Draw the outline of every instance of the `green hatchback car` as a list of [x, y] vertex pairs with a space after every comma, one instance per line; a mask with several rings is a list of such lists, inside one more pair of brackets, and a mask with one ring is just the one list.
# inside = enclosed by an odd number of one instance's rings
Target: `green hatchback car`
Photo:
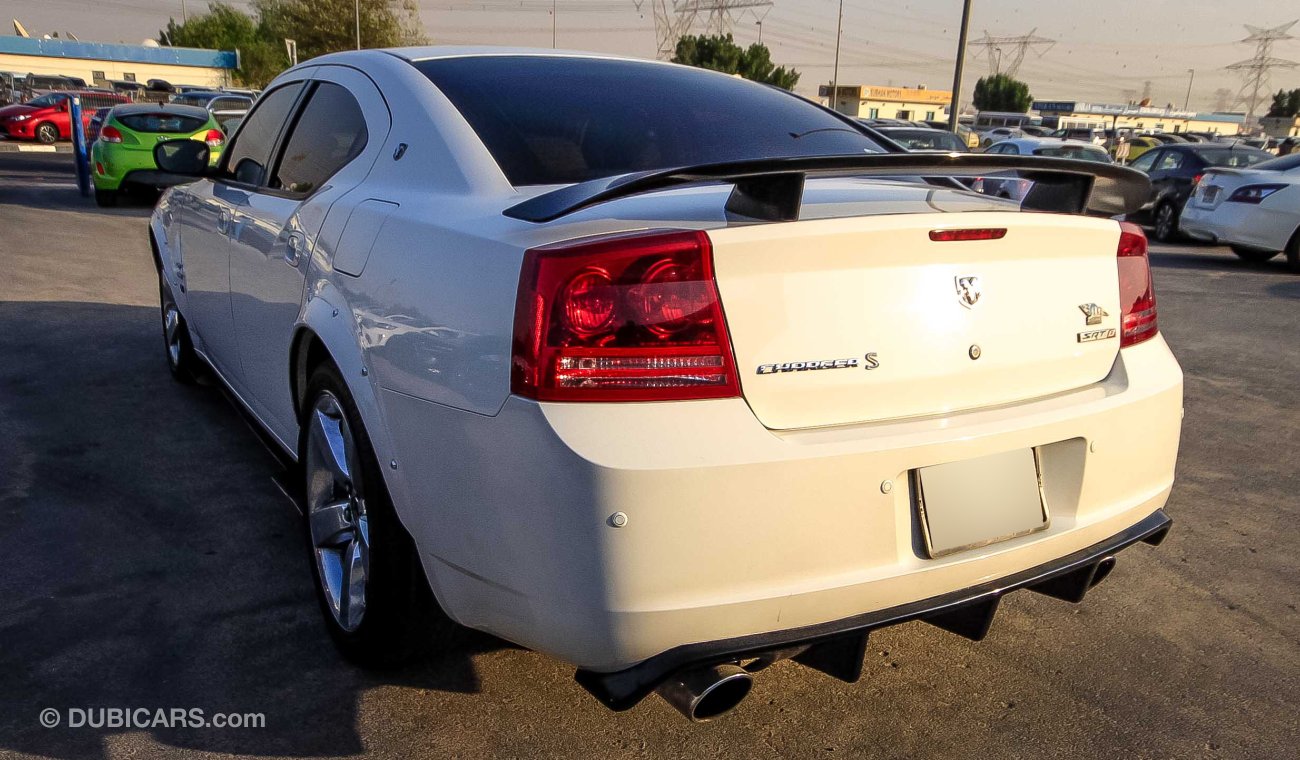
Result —
[[113, 107], [104, 119], [91, 150], [91, 163], [96, 202], [101, 206], [114, 206], [120, 192], [128, 185], [151, 186], [155, 184], [157, 168], [153, 153], [154, 146], [161, 141], [188, 138], [207, 142], [213, 166], [218, 161], [225, 141], [225, 134], [214, 117], [205, 108], [168, 104], [140, 103]]

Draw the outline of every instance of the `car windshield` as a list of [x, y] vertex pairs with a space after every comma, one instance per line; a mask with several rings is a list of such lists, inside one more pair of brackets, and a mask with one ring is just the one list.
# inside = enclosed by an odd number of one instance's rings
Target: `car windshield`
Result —
[[886, 136], [914, 151], [940, 151], [947, 152], [954, 151], [963, 152], [967, 149], [965, 142], [952, 133], [938, 130], [896, 130], [888, 129], [882, 131]]
[[778, 157], [875, 153], [885, 150], [849, 122], [823, 108], [778, 89], [705, 70], [656, 63], [573, 57], [497, 56], [426, 60], [412, 64], [437, 86], [466, 119], [511, 183], [517, 186], [573, 183], [625, 173], [720, 162]]
[[1104, 150], [1086, 145], [1064, 145], [1056, 147], [1046, 147], [1034, 149], [1033, 154], [1039, 156], [1063, 158], [1105, 163], [1110, 163], [1110, 158]]
[[160, 112], [156, 113], [141, 113], [119, 116], [115, 119], [129, 129], [137, 132], [148, 133], [191, 133], [200, 129], [206, 124], [206, 119], [183, 115]]
[[28, 101], [27, 105], [39, 108], [55, 106], [69, 97], [65, 94], [50, 93]]
[[175, 104], [205, 107], [211, 98], [198, 96], [184, 95], [178, 95], [171, 98], [170, 102]]
[[1250, 167], [1273, 158], [1271, 154], [1259, 150], [1246, 148], [1247, 149], [1229, 149], [1200, 151], [1199, 156], [1207, 166], [1235, 168]]

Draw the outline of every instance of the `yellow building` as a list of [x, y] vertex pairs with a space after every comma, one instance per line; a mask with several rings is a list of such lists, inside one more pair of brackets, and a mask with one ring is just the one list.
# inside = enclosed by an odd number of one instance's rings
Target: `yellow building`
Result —
[[1268, 136], [1278, 138], [1295, 137], [1300, 136], [1300, 117], [1266, 117], [1260, 118], [1260, 125]]
[[55, 74], [82, 78], [91, 86], [101, 86], [110, 80], [134, 81], [144, 83], [151, 79], [161, 79], [173, 84], [189, 84], [216, 87], [233, 85], [233, 72], [237, 65], [236, 52], [183, 48], [127, 45], [7, 36], [0, 36], [0, 71], [22, 76], [29, 74]]
[[943, 120], [952, 95], [951, 91], [931, 90], [922, 85], [915, 88], [888, 87], [861, 85], [838, 85], [834, 104], [830, 103], [830, 85], [819, 86], [819, 97], [822, 103], [845, 115], [857, 118], [886, 118], [918, 121]]

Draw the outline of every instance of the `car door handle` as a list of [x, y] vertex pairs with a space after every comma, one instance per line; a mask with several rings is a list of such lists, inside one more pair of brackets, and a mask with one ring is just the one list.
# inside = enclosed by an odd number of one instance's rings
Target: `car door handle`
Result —
[[216, 226], [218, 233], [224, 235], [228, 234], [230, 228], [231, 214], [227, 208], [222, 208], [218, 210]]
[[287, 264], [296, 268], [301, 260], [303, 241], [301, 234], [295, 232], [289, 234], [284, 255], [284, 259]]

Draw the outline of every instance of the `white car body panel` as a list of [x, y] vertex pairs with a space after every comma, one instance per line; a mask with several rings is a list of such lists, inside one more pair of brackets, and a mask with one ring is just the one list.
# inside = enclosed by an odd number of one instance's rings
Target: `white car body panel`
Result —
[[[1279, 172], [1253, 169], [1211, 169], [1207, 171], [1184, 207], [1179, 223], [1181, 229], [1191, 237], [1216, 242], [1246, 246], [1269, 251], [1282, 251], [1300, 231], [1300, 167]], [[1234, 191], [1245, 185], [1280, 184], [1285, 186], [1257, 204], [1227, 201]], [[1206, 201], [1206, 192], [1212, 193], [1213, 200]]]
[[[591, 670], [618, 670], [677, 646], [829, 621], [957, 589], [1035, 566], [1112, 536], [1163, 506], [1173, 480], [1181, 417], [1182, 373], [1161, 336], [1121, 351], [1117, 339], [1079, 344], [1085, 302], [1103, 307], [1106, 327], [1118, 326], [1114, 221], [1015, 212], [1015, 205], [954, 190], [854, 180], [810, 181], [800, 222], [764, 225], [730, 223], [721, 209], [727, 188], [689, 188], [625, 198], [538, 225], [502, 216], [503, 209], [551, 187], [513, 187], [467, 122], [429, 80], [402, 58], [380, 50], [326, 56], [280, 77], [332, 77], [365, 91], [370, 81], [387, 108], [366, 106], [368, 147], [336, 177], [338, 189], [265, 214], [263, 242], [218, 235], [211, 181], [170, 189], [150, 224], [160, 263], [200, 349], [291, 457], [296, 455], [295, 402], [303, 390], [307, 342], [317, 339], [350, 387], [401, 520], [414, 539], [437, 600], [454, 619]], [[717, 280], [739, 363], [743, 398], [668, 403], [540, 403], [511, 394], [510, 363], [521, 261], [529, 248], [610, 232], [662, 228], [707, 230], [714, 247]], [[908, 473], [914, 468], [1039, 446], [1052, 519], [1041, 532], [937, 559], [916, 554]], [[883, 384], [877, 395], [855, 400], [834, 373], [757, 377], [756, 364], [863, 355], [878, 352], [882, 368], [851, 379]], [[1006, 240], [917, 244], [916, 234], [951, 225], [1007, 227]], [[958, 304], [954, 276], [986, 277], [985, 301], [967, 309]], [[511, 54], [521, 51], [435, 48], [400, 52], [411, 58]], [[306, 252], [296, 268], [283, 262], [282, 239], [289, 229], [304, 234]], [[970, 342], [989, 349], [978, 362], [967, 357]], [[1017, 340], [1015, 329], [1032, 322], [1033, 340]], [[970, 365], [987, 373], [957, 378]], [[805, 247], [802, 273], [791, 265]]]

